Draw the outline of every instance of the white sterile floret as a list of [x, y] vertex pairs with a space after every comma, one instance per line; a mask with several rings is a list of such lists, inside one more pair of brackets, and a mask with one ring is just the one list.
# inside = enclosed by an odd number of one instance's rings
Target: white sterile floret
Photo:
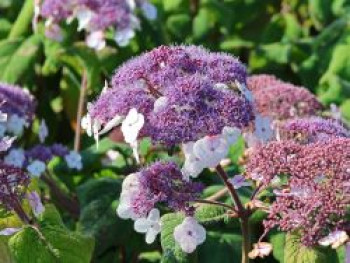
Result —
[[78, 21], [78, 31], [80, 31], [84, 29], [88, 29], [90, 22], [94, 15], [94, 13], [90, 10], [86, 8], [81, 8], [76, 11], [75, 15]]
[[12, 144], [16, 138], [17, 137], [10, 137], [7, 136], [3, 137], [0, 141], [0, 152], [4, 152], [8, 150], [12, 145]]
[[235, 144], [239, 138], [241, 134], [241, 130], [237, 128], [233, 127], [229, 127], [227, 126], [223, 128], [222, 134], [223, 136], [226, 140], [229, 145]]
[[7, 131], [17, 136], [20, 136], [23, 132], [24, 128], [27, 124], [25, 119], [20, 117], [16, 114], [14, 114], [10, 116], [7, 122]]
[[35, 177], [39, 177], [45, 172], [46, 168], [46, 164], [44, 162], [37, 160], [36, 160], [31, 163], [31, 164], [27, 166], [27, 169], [30, 174], [31, 175]]
[[45, 120], [42, 120], [40, 125], [39, 127], [38, 136], [41, 143], [43, 143], [47, 137], [49, 133], [48, 128], [46, 124]]
[[138, 217], [133, 211], [133, 209], [131, 203], [133, 197], [140, 189], [139, 176], [141, 175], [138, 173], [134, 173], [129, 175], [124, 179], [122, 186], [122, 191], [120, 197], [120, 202], [117, 209], [117, 214], [120, 218], [124, 219], [128, 219], [130, 218], [134, 220], [138, 218]]
[[90, 115], [88, 114], [84, 116], [81, 120], [81, 127], [85, 130], [86, 130], [87, 135], [90, 137], [92, 136], [92, 125], [93, 121]]
[[237, 81], [235, 81], [235, 83], [238, 88], [243, 95], [249, 102], [253, 102], [254, 100], [253, 93], [245, 86], [247, 85], [242, 84]]
[[87, 36], [86, 41], [87, 46], [98, 51], [103, 49], [104, 47], [105, 49], [106, 43], [104, 33], [103, 31], [96, 31], [91, 33]]
[[6, 228], [0, 231], [0, 236], [10, 236], [20, 231], [23, 228]]
[[32, 193], [27, 194], [27, 198], [32, 209], [34, 215], [37, 217], [43, 213], [45, 209], [45, 208], [41, 201], [39, 194], [35, 191], [31, 192]]
[[23, 149], [11, 149], [9, 153], [5, 156], [4, 160], [5, 164], [11, 165], [15, 167], [20, 168], [22, 167], [25, 160], [25, 155]]
[[323, 246], [330, 246], [330, 244], [332, 248], [335, 249], [346, 243], [349, 239], [349, 237], [345, 231], [335, 230], [337, 231], [334, 231], [327, 236], [319, 240], [318, 243]]
[[214, 86], [214, 88], [221, 90], [226, 90], [230, 89], [228, 85], [224, 83], [216, 83]]
[[68, 154], [64, 157], [67, 164], [69, 168], [74, 169], [81, 170], [82, 168], [82, 159], [80, 154], [75, 151], [70, 151], [69, 154]]
[[117, 30], [117, 31], [114, 38], [116, 42], [119, 46], [124, 47], [128, 45], [131, 39], [135, 36], [135, 32], [133, 28], [128, 28], [121, 30]]
[[101, 131], [99, 131], [99, 135], [102, 135], [108, 132], [114, 128], [115, 127], [119, 125], [123, 122], [124, 118], [124, 117], [119, 115], [115, 115], [115, 117], [107, 123], [106, 123]]
[[167, 97], [163, 96], [161, 97], [160, 97], [156, 100], [154, 104], [154, 108], [153, 111], [156, 112], [160, 111], [161, 109], [167, 105], [168, 101]]
[[138, 111], [134, 108], [132, 109], [131, 109], [126, 117], [122, 123], [121, 130], [123, 134], [125, 142], [129, 144], [133, 149], [133, 153], [137, 162], [139, 163], [138, 147], [137, 138], [139, 134], [139, 133], [144, 125], [145, 121], [143, 114], [136, 112]]
[[190, 142], [183, 144], [182, 148], [185, 156], [185, 162], [182, 168], [182, 172], [185, 180], [189, 180], [189, 177], [196, 177], [202, 172], [205, 167], [201, 160], [198, 157], [197, 158], [193, 152], [193, 147], [195, 143], [193, 142]]
[[248, 146], [249, 147], [255, 147], [260, 144], [264, 144], [271, 140], [274, 137], [278, 139], [278, 136], [275, 136], [274, 131], [272, 127], [272, 122], [270, 118], [268, 117], [264, 117], [259, 114], [256, 114], [255, 123], [255, 128], [254, 132], [245, 134], [245, 139]]
[[141, 8], [144, 15], [148, 20], [155, 20], [157, 17], [157, 8], [152, 4], [147, 1], [146, 1], [142, 3]]
[[206, 167], [215, 167], [219, 164], [221, 160], [225, 158], [228, 153], [229, 148], [228, 145], [227, 141], [220, 135], [215, 135], [217, 136], [206, 136], [200, 140], [196, 141], [193, 147], [193, 151], [194, 155], [200, 159], [202, 163]]
[[245, 177], [241, 175], [237, 174], [239, 175], [235, 175], [233, 178], [229, 179], [229, 181], [233, 186], [235, 189], [239, 189], [239, 188], [247, 186], [251, 186], [251, 182], [246, 181]]
[[264, 117], [258, 114], [256, 115], [255, 124], [255, 131], [254, 133], [257, 138], [264, 143], [268, 142], [272, 138], [273, 138], [274, 133], [272, 127], [272, 122], [270, 118], [268, 117]]
[[140, 218], [135, 221], [134, 226], [135, 231], [139, 233], [145, 233], [146, 235], [145, 239], [147, 244], [150, 244], [154, 242], [157, 236], [161, 231], [161, 226], [160, 213], [158, 209], [154, 208], [149, 212], [147, 218]]
[[192, 217], [186, 217], [183, 222], [179, 225], [175, 227], [174, 232], [174, 237], [175, 241], [179, 244], [182, 250], [187, 253], [192, 253], [196, 248], [196, 247], [204, 242], [206, 238], [206, 232], [203, 226], [202, 226]]
[[263, 258], [271, 253], [272, 249], [272, 245], [270, 243], [264, 242], [260, 242], [253, 245], [253, 250], [248, 254], [249, 258], [254, 259], [258, 257]]

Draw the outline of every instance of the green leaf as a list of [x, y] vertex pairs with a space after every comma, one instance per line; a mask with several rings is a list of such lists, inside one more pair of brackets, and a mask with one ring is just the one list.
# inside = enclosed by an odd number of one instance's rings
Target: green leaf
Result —
[[195, 216], [200, 223], [205, 224], [209, 224], [227, 219], [226, 209], [224, 207], [215, 205], [205, 204], [200, 204], [200, 205], [196, 210]]
[[92, 238], [70, 231], [64, 226], [56, 209], [51, 206], [47, 206], [45, 211], [41, 218], [38, 229], [32, 226], [27, 226], [22, 230], [10, 238], [9, 243], [10, 250], [16, 262], [27, 263], [80, 263], [90, 263], [94, 246], [94, 242]]
[[185, 1], [183, 0], [172, 0], [170, 1], [162, 1], [163, 5], [165, 11], [169, 12], [176, 11], [181, 7], [181, 5], [185, 3]]
[[41, 44], [41, 39], [39, 35], [33, 35], [22, 42], [8, 60], [6, 66], [2, 70], [2, 80], [9, 83], [16, 83], [30, 71], [33, 71], [33, 67], [34, 63], [37, 59]]
[[8, 245], [8, 240], [9, 238], [5, 236], [0, 236], [0, 262], [5, 263], [15, 263], [10, 252]]
[[239, 262], [241, 258], [241, 249], [242, 239], [240, 235], [236, 234], [230, 234], [218, 232], [207, 232], [206, 240], [203, 245], [199, 246], [198, 251], [198, 262], [205, 263], [210, 263], [215, 262], [226, 263]]
[[272, 250], [274, 258], [278, 260], [278, 262], [283, 263], [284, 261], [284, 252], [286, 233], [276, 232], [271, 234], [270, 233], [269, 240], [273, 247], [273, 250]]
[[191, 19], [189, 15], [187, 14], [174, 14], [169, 17], [166, 23], [166, 25], [170, 33], [177, 37], [182, 37], [187, 34], [190, 33]]
[[317, 248], [307, 247], [302, 244], [300, 240], [300, 235], [295, 233], [288, 233], [286, 236], [284, 254], [284, 263], [330, 263], [328, 262], [336, 263], [338, 262], [336, 252], [332, 250]]
[[22, 8], [11, 30], [9, 35], [9, 39], [14, 39], [18, 37], [23, 36], [29, 29], [31, 25], [34, 11], [34, 1], [30, 0], [25, 0], [23, 4], [22, 3]]
[[213, 29], [217, 21], [217, 19], [216, 15], [213, 11], [212, 9], [206, 8], [201, 8], [196, 16], [193, 21], [193, 35], [196, 39], [200, 39], [206, 36], [209, 32], [209, 31]]

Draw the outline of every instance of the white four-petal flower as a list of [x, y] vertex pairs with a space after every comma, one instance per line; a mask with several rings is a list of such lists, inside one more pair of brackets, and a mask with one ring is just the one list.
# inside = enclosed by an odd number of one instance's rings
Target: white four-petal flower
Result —
[[157, 235], [161, 232], [161, 228], [160, 213], [158, 209], [154, 208], [149, 212], [147, 218], [140, 218], [135, 221], [134, 226], [135, 231], [141, 233], [146, 233], [146, 243], [149, 244], [153, 243], [155, 240]]
[[133, 148], [133, 152], [136, 160], [139, 162], [138, 147], [137, 138], [139, 134], [139, 133], [144, 125], [145, 121], [143, 114], [137, 112], [136, 108], [132, 108], [122, 123], [121, 130], [123, 134], [125, 142], [129, 144]]
[[180, 246], [183, 251], [187, 253], [192, 253], [196, 248], [196, 247], [204, 242], [206, 238], [206, 232], [203, 226], [202, 226], [192, 217], [186, 217], [183, 222], [179, 225], [175, 227], [174, 232], [174, 236], [175, 240]]
[[330, 246], [330, 244], [332, 248], [335, 249], [339, 247], [349, 240], [349, 237], [345, 231], [335, 230], [337, 231], [334, 231], [327, 236], [319, 240], [318, 243], [323, 246]]

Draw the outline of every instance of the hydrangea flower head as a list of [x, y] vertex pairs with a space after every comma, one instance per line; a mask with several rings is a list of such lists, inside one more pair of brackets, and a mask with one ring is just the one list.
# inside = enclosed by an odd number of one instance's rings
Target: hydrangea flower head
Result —
[[350, 137], [350, 132], [340, 123], [331, 119], [325, 119], [318, 117], [312, 117], [310, 118], [294, 119], [283, 122], [281, 125], [278, 125], [278, 129], [281, 140], [294, 140], [301, 143], [312, 143], [321, 141], [325, 141], [329, 140], [333, 138], [346, 137]]
[[120, 204], [118, 208], [118, 215], [123, 218], [130, 218], [135, 219], [147, 216], [150, 211], [154, 208], [157, 203], [165, 203], [167, 206], [175, 211], [183, 211], [189, 214], [193, 214], [193, 209], [189, 203], [199, 197], [199, 195], [203, 188], [202, 184], [190, 182], [183, 179], [183, 176], [180, 170], [174, 162], [157, 162], [143, 169], [139, 173], [129, 175], [124, 181], [121, 195]]
[[34, 117], [35, 113], [36, 106], [36, 102], [33, 96], [29, 92], [18, 86], [11, 85], [3, 83], [0, 83], [0, 100], [2, 103], [0, 107], [1, 112], [8, 114], [8, 120], [12, 116], [17, 116], [17, 118], [22, 119], [26, 122], [31, 123]]
[[254, 92], [259, 90], [267, 88], [272, 86], [277, 85], [282, 83], [282, 81], [278, 79], [273, 75], [263, 74], [259, 74], [257, 75], [252, 75], [247, 78], [247, 85], [248, 89]]
[[314, 245], [328, 234], [336, 230], [342, 230], [344, 222], [343, 219], [349, 206], [348, 198], [350, 189], [347, 184], [350, 178], [349, 167], [350, 140], [347, 138], [335, 138], [328, 141], [324, 141], [303, 145], [292, 141], [272, 142], [254, 151], [250, 157], [246, 168], [248, 174], [252, 177], [258, 175], [261, 182], [266, 185], [269, 185], [272, 179], [276, 176], [284, 174], [288, 176], [288, 183], [280, 189], [275, 190], [276, 200], [270, 208], [268, 217], [264, 224], [268, 230], [276, 226], [283, 231], [301, 231], [303, 244], [307, 246]]
[[323, 108], [321, 104], [313, 94], [306, 89], [302, 87], [295, 86], [291, 84], [287, 83], [278, 83], [262, 89], [253, 90], [255, 104], [258, 112], [264, 116], [268, 116], [276, 120], [281, 120], [298, 117], [304, 117], [317, 115], [318, 112]]
[[14, 167], [0, 162], [0, 204], [3, 205], [6, 209], [10, 210], [15, 209], [18, 204], [18, 200], [23, 199], [25, 191], [29, 183], [29, 176], [19, 168]]
[[[150, 20], [154, 20], [157, 15], [157, 9], [147, 0], [63, 0], [44, 0], [40, 10], [41, 15], [49, 21], [46, 25], [46, 35], [54, 39], [59, 40], [59, 23], [65, 21], [69, 23], [74, 19], [78, 19], [78, 31], [84, 30], [88, 33], [87, 40], [87, 44], [91, 47], [97, 50], [104, 48], [106, 44], [105, 39], [105, 31], [112, 27], [116, 30], [115, 40], [119, 46], [126, 46], [135, 35], [135, 30], [139, 29], [140, 25], [139, 19], [136, 15], [136, 9], [141, 9], [145, 17]], [[57, 31], [57, 35], [53, 34]]]
[[[222, 53], [212, 53], [200, 47], [188, 46], [162, 46], [127, 62], [116, 71], [112, 81], [112, 88], [107, 89], [88, 109], [90, 118], [102, 126], [106, 125], [117, 116], [126, 116], [133, 107], [145, 117], [145, 124], [140, 132], [140, 136], [149, 136], [156, 142], [160, 142], [170, 146], [180, 143], [195, 141], [207, 135], [214, 135], [221, 134], [225, 126], [242, 129], [248, 126], [254, 118], [252, 105], [239, 90], [234, 83], [238, 82], [245, 86], [246, 73], [245, 68], [236, 58]], [[223, 83], [229, 88], [225, 89], [216, 88], [216, 83]]]

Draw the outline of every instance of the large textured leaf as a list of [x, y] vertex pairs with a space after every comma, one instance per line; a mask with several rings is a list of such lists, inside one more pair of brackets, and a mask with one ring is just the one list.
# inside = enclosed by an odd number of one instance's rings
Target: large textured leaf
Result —
[[205, 263], [210, 263], [215, 262], [226, 263], [239, 262], [241, 257], [241, 244], [242, 240], [241, 236], [237, 234], [233, 234], [214, 232], [207, 232], [207, 236], [206, 240], [203, 245], [199, 247], [198, 252], [198, 262]]
[[34, 35], [23, 41], [19, 47], [13, 52], [11, 56], [8, 60], [5, 67], [2, 70], [2, 80], [9, 83], [16, 83], [29, 72], [32, 71], [33, 73], [33, 65], [37, 58], [38, 53], [40, 49], [41, 41], [41, 37], [38, 35]]
[[98, 257], [116, 245], [122, 246], [127, 244], [129, 249], [133, 249], [137, 251], [145, 244], [143, 236], [135, 232], [133, 228], [133, 224], [132, 220], [124, 220], [119, 218], [116, 213], [116, 209], [118, 205], [117, 199], [120, 195], [122, 179], [106, 178], [97, 179], [91, 180], [82, 185], [78, 189], [78, 196], [82, 209], [80, 217], [80, 228], [82, 232], [88, 235], [94, 236], [96, 240], [96, 246], [95, 257]]
[[310, 248], [303, 245], [300, 241], [300, 235], [295, 233], [291, 233], [286, 235], [284, 254], [284, 263], [328, 263], [330, 262], [335, 263], [339, 262], [337, 256], [334, 250], [329, 250], [317, 248]]
[[285, 237], [286, 237], [285, 233], [277, 232], [276, 233], [272, 233], [269, 238], [269, 240], [273, 247], [273, 254], [274, 258], [278, 260], [278, 262], [283, 263], [284, 261], [284, 255]]
[[226, 209], [221, 206], [206, 204], [201, 204], [199, 208], [196, 211], [196, 212], [195, 216], [200, 223], [205, 224], [209, 224], [213, 223], [227, 219], [226, 210]]
[[90, 263], [95, 241], [92, 238], [70, 231], [64, 226], [56, 209], [49, 205], [42, 216], [39, 229], [29, 226], [27, 226], [22, 230], [9, 239], [9, 246], [12, 254], [16, 262], [21, 263]]

